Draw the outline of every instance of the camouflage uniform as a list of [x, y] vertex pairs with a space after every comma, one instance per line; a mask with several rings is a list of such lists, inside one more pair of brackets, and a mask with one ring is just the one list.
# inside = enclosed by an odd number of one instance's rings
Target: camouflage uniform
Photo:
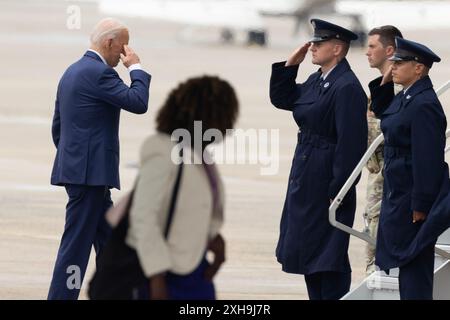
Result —
[[[369, 159], [366, 166], [369, 172], [368, 179], [365, 216], [367, 223], [368, 232], [371, 237], [376, 238], [380, 211], [380, 202], [382, 198], [383, 186], [383, 178], [382, 171], [384, 163], [383, 150], [385, 144], [381, 143]], [[367, 118], [368, 122], [368, 146], [382, 133], [380, 127], [380, 120], [375, 118], [375, 117], [370, 111]], [[367, 244], [366, 251], [366, 274], [368, 275], [374, 271], [375, 271], [375, 248], [372, 244]]]
[[[384, 143], [381, 143], [369, 159], [366, 166], [369, 172], [367, 189], [366, 204], [365, 217], [367, 221], [367, 230], [370, 236], [375, 239], [377, 235], [379, 218], [381, 206], [381, 202], [383, 191], [383, 184], [384, 180], [383, 176], [384, 158], [383, 151], [384, 147]], [[376, 118], [374, 114], [369, 111], [368, 114], [368, 146], [382, 133], [380, 126], [380, 120]], [[366, 274], [368, 275], [375, 271], [375, 248], [373, 245], [367, 244], [366, 251]], [[396, 94], [402, 90], [402, 86], [396, 84], [394, 87], [394, 93]]]

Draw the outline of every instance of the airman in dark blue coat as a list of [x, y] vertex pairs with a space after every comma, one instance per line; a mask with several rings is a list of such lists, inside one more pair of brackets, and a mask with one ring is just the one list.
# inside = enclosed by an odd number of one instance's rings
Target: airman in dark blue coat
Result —
[[[434, 262], [434, 246], [436, 238], [429, 242], [426, 247], [411, 251], [411, 245], [421, 228], [438, 196], [448, 171], [444, 158], [446, 118], [427, 72], [434, 62], [439, 62], [440, 58], [428, 48], [415, 42], [400, 38], [396, 38], [397, 49], [393, 57], [394, 64], [384, 77], [377, 78], [369, 84], [372, 98], [371, 108], [381, 120], [381, 127], [385, 140], [385, 148], [384, 188], [376, 250], [376, 264], [383, 270], [399, 267], [399, 283], [401, 299], [432, 299], [432, 293]], [[402, 84], [405, 89], [394, 97], [393, 82]], [[408, 261], [407, 257], [413, 255], [413, 259]]]
[[[289, 273], [304, 274], [310, 299], [339, 299], [350, 289], [351, 271], [348, 256], [349, 235], [331, 226], [328, 220], [328, 209], [331, 201], [337, 194], [366, 150], [367, 144], [367, 96], [345, 57], [348, 51], [350, 41], [358, 38], [354, 33], [336, 25], [313, 18], [314, 36], [312, 40], [294, 52], [288, 61], [273, 64], [270, 85], [270, 95], [272, 104], [278, 108], [290, 111], [299, 127], [298, 141], [289, 178], [289, 182], [280, 225], [280, 235], [276, 251], [276, 255], [284, 271]], [[356, 206], [355, 187], [353, 186], [337, 212], [337, 220], [352, 227]], [[309, 47], [312, 54], [312, 62], [322, 67], [301, 84], [296, 84], [296, 78], [300, 62], [304, 60]]]

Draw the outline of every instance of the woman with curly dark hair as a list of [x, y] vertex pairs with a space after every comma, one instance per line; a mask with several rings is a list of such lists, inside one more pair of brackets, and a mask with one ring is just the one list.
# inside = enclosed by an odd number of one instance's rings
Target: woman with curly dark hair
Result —
[[[157, 133], [147, 138], [141, 149], [141, 166], [130, 212], [129, 225], [126, 243], [136, 250], [143, 272], [149, 280], [148, 292], [151, 299], [215, 299], [215, 292], [212, 280], [225, 258], [224, 241], [219, 232], [222, 224], [224, 198], [223, 185], [215, 165], [211, 161], [205, 148], [211, 141], [200, 143], [201, 148], [195, 151], [193, 141], [182, 149], [193, 155], [195, 162], [184, 160], [180, 166], [178, 156], [174, 159], [173, 154], [179, 154], [178, 150], [179, 144], [173, 138], [174, 131], [180, 129], [189, 133], [190, 137], [194, 137], [195, 122], [201, 121], [202, 134], [209, 129], [216, 129], [224, 135], [227, 129], [233, 128], [238, 114], [238, 101], [234, 90], [229, 83], [215, 76], [202, 76], [186, 80], [171, 91], [157, 116]], [[206, 260], [207, 251], [213, 252], [214, 259], [211, 263]]]

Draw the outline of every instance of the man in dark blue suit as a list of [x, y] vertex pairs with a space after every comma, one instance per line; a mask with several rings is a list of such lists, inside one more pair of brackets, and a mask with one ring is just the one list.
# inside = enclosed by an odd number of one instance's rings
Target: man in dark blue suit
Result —
[[[57, 150], [51, 178], [51, 184], [65, 187], [69, 199], [66, 209], [66, 218], [65, 227], [56, 261], [48, 299], [77, 299], [87, 266], [92, 245], [94, 245], [97, 256], [104, 245], [110, 233], [110, 229], [105, 219], [105, 212], [112, 204], [110, 193], [110, 188], [120, 189], [119, 172], [119, 140], [118, 136], [120, 113], [121, 109], [141, 115], [147, 111], [151, 76], [141, 69], [139, 57], [128, 47], [129, 35], [127, 28], [117, 20], [107, 18], [98, 23], [91, 36], [91, 46], [81, 59], [70, 66], [63, 75], [58, 86], [52, 129], [52, 137]], [[131, 84], [130, 88], [125, 84], [113, 68], [118, 65], [120, 59], [130, 72]]]

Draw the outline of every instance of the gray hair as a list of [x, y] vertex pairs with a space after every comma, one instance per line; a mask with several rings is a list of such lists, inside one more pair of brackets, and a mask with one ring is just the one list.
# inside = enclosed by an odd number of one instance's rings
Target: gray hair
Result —
[[91, 44], [100, 45], [103, 41], [116, 38], [119, 33], [123, 30], [128, 30], [128, 28], [120, 21], [116, 19], [112, 18], [104, 18], [96, 24], [91, 34], [90, 38]]

